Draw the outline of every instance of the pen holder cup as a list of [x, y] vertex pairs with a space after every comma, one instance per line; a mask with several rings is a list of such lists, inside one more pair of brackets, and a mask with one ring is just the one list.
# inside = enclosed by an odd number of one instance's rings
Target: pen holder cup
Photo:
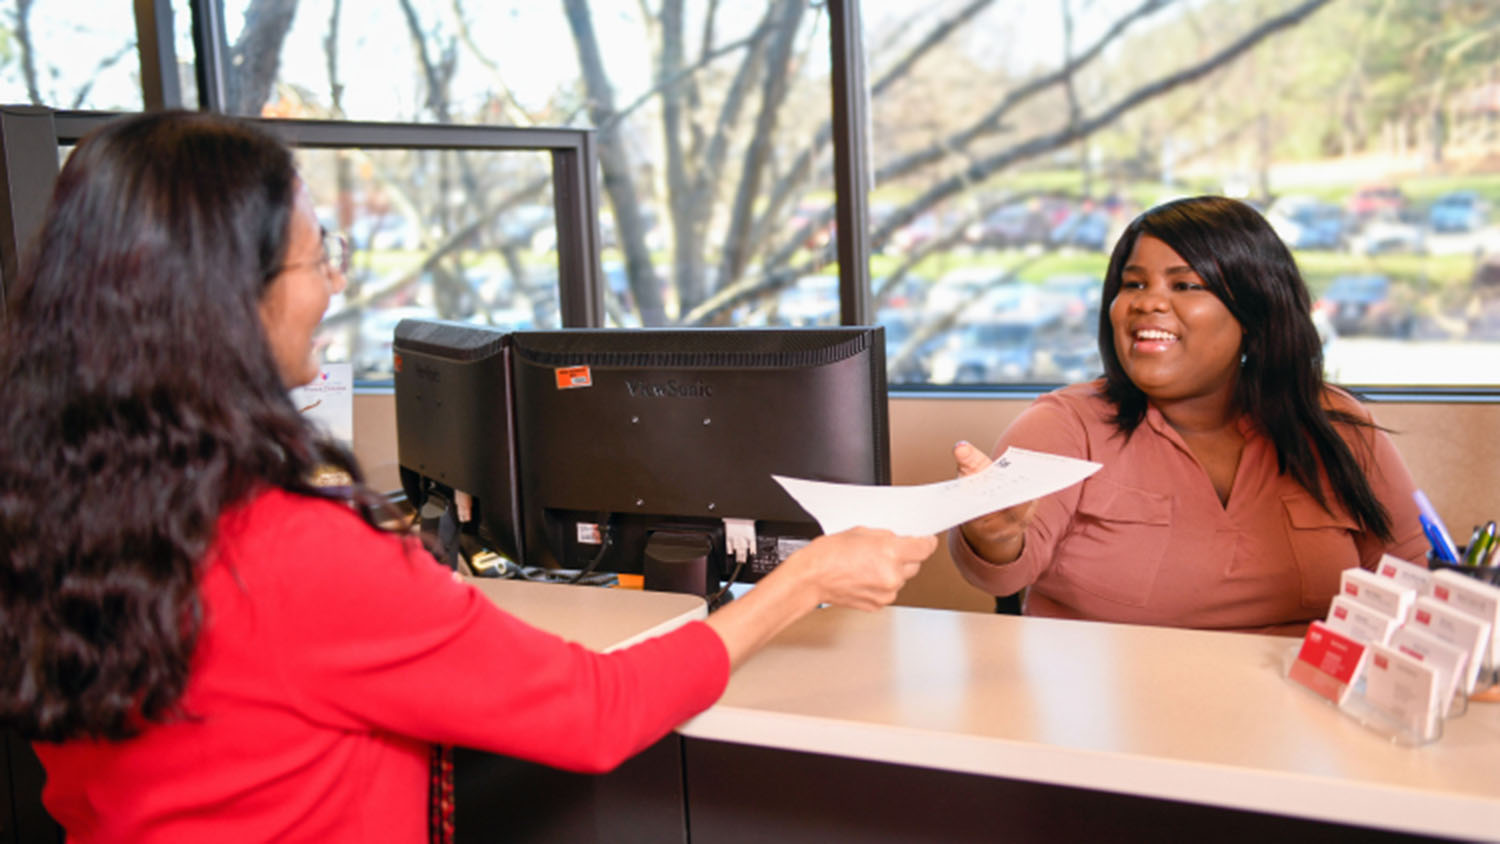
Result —
[[[1468, 566], [1440, 561], [1436, 557], [1435, 552], [1429, 551], [1427, 557], [1428, 568], [1433, 571], [1442, 570], [1450, 570], [1495, 586], [1500, 587], [1500, 565], [1480, 566]], [[1500, 684], [1500, 665], [1492, 665], [1482, 670], [1477, 678], [1476, 689], [1481, 690], [1492, 689]], [[1461, 558], [1465, 552], [1466, 548], [1460, 547], [1458, 552]]]
[[[1500, 565], [1480, 566], [1469, 566], [1450, 563], [1439, 560], [1434, 551], [1429, 551], [1427, 557], [1427, 565], [1430, 570], [1450, 570], [1495, 586], [1500, 586]], [[1461, 558], [1465, 554], [1466, 548], [1461, 546], [1458, 550]]]

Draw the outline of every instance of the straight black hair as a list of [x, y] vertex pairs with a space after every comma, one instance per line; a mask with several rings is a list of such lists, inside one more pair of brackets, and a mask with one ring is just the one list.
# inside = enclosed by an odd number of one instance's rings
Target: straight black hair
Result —
[[1147, 210], [1130, 222], [1114, 247], [1105, 277], [1099, 321], [1098, 342], [1105, 373], [1104, 394], [1118, 409], [1113, 422], [1124, 435], [1130, 435], [1145, 417], [1147, 398], [1128, 378], [1116, 353], [1109, 304], [1120, 291], [1125, 266], [1141, 236], [1152, 236], [1173, 249], [1201, 278], [1209, 291], [1222, 301], [1243, 329], [1243, 360], [1235, 400], [1273, 442], [1281, 473], [1289, 473], [1326, 509], [1331, 509], [1320, 476], [1320, 465], [1335, 499], [1363, 529], [1387, 541], [1391, 539], [1390, 516], [1377, 498], [1349, 445], [1334, 424], [1369, 428], [1372, 423], [1344, 411], [1325, 407], [1326, 394], [1335, 389], [1324, 382], [1322, 345], [1311, 316], [1310, 296], [1293, 256], [1262, 215], [1244, 202], [1218, 196], [1200, 196], [1172, 201]]

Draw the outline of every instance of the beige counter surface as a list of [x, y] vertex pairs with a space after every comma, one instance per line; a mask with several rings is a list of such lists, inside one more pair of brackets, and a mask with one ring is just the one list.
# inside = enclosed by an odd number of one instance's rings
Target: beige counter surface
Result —
[[680, 729], [686, 736], [918, 766], [1437, 835], [1500, 840], [1500, 703], [1473, 703], [1463, 717], [1446, 722], [1442, 739], [1419, 748], [1393, 745], [1282, 677], [1282, 666], [1297, 639], [895, 607], [875, 614], [825, 608], [796, 624], [738, 670], [721, 702]]
[[706, 602], [700, 597], [685, 594], [488, 578], [464, 578], [484, 593], [498, 606], [526, 622], [598, 651], [613, 650], [668, 631], [691, 620], [707, 618]]

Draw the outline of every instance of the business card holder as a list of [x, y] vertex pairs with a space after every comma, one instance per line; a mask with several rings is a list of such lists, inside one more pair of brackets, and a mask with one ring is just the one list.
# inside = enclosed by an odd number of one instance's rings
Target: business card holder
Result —
[[1335, 709], [1372, 733], [1400, 746], [1415, 747], [1433, 743], [1441, 738], [1446, 717], [1455, 717], [1466, 709], [1467, 701], [1462, 692], [1458, 692], [1447, 711], [1447, 715], [1436, 719], [1430, 731], [1417, 728], [1394, 717], [1372, 704], [1365, 696], [1364, 673], [1360, 671], [1345, 688], [1306, 670], [1297, 658], [1301, 648], [1301, 642], [1287, 650], [1283, 660], [1282, 675], [1286, 681]]

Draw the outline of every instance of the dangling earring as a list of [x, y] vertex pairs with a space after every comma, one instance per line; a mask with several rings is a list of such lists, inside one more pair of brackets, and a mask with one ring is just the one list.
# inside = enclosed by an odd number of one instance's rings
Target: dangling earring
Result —
[[1242, 368], [1246, 364], [1247, 358], [1247, 353], [1242, 353], [1240, 360], [1240, 365]]

